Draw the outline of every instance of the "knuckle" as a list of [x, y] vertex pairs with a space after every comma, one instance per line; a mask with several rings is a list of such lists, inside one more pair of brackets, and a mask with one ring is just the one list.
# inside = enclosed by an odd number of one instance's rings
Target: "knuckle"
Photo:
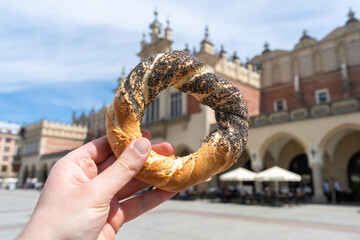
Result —
[[135, 175], [137, 171], [136, 167], [134, 165], [130, 159], [126, 157], [121, 157], [115, 161], [116, 166], [119, 168], [121, 172], [126, 173], [134, 174]]

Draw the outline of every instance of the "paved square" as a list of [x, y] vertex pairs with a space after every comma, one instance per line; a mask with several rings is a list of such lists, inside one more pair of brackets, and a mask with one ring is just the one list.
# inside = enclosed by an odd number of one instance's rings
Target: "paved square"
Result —
[[[124, 225], [118, 234], [116, 239], [142, 240], [181, 239], [271, 239], [281, 240], [286, 239], [324, 239], [329, 240], [334, 239], [360, 239], [360, 207], [311, 204], [287, 207], [275, 207], [249, 206], [230, 204], [213, 203], [202, 201], [176, 201], [172, 200], [136, 219]], [[32, 190], [22, 190], [8, 191], [0, 189], [0, 240], [14, 239], [19, 234], [29, 218], [39, 196], [39, 192]]]

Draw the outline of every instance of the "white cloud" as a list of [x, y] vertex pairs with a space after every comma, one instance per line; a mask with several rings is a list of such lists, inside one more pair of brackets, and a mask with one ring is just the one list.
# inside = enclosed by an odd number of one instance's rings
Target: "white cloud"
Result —
[[211, 38], [217, 49], [223, 44], [230, 56], [235, 49], [242, 58], [251, 57], [261, 52], [264, 41], [269, 41], [271, 48], [292, 49], [300, 37], [303, 29], [308, 29], [310, 35], [320, 39], [336, 27], [344, 24], [349, 6], [360, 13], [360, 3], [348, 0], [326, 1], [273, 1], [267, 0], [245, 1], [143, 1], [123, 1], [111, 0], [103, 1], [87, 0], [59, 1], [24, 0], [22, 1], [0, 1], [0, 32], [2, 36], [0, 40], [0, 92], [10, 92], [45, 82], [55, 82], [97, 80], [115, 80], [119, 75], [123, 65], [128, 71], [139, 61], [135, 54], [139, 51], [142, 31], [147, 29], [153, 18], [153, 11], [156, 6], [160, 12], [159, 19], [164, 25], [167, 17], [170, 17], [174, 40], [173, 49], [183, 49], [186, 43], [199, 49], [199, 44], [203, 37], [205, 24], [209, 25]]

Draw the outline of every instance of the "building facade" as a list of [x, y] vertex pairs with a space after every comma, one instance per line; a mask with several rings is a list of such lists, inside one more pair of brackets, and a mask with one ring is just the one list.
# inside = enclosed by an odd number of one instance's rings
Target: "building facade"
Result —
[[55, 162], [72, 150], [84, 144], [87, 136], [88, 130], [86, 126], [75, 125], [66, 124], [57, 122], [53, 122], [45, 120], [40, 121], [22, 128], [18, 145], [17, 157], [21, 163], [18, 179], [19, 179], [19, 185], [24, 184], [29, 179], [36, 179], [40, 182], [45, 182], [51, 167], [55, 164]]
[[355, 18], [354, 13], [350, 10], [346, 24], [332, 31], [321, 40], [313, 39], [305, 30], [299, 41], [292, 50], [270, 50], [266, 43], [262, 54], [253, 58], [250, 62], [257, 66], [261, 71], [261, 88], [260, 115], [256, 116], [251, 119], [250, 135], [246, 153], [251, 160], [252, 168], [256, 171], [277, 165], [303, 175], [303, 183], [310, 186], [313, 190], [315, 200], [324, 200], [323, 187], [323, 181], [338, 181], [344, 192], [360, 193], [360, 96], [360, 22]]
[[16, 153], [16, 141], [20, 129], [20, 125], [14, 123], [0, 122], [0, 177], [16, 177], [16, 165], [14, 170], [13, 168], [14, 158], [14, 156]]
[[[242, 92], [251, 116], [251, 125], [248, 144], [241, 157], [228, 171], [242, 166], [257, 172], [276, 165], [300, 174], [303, 180], [300, 186], [307, 186], [311, 188], [314, 201], [324, 201], [322, 184], [326, 180], [338, 181], [344, 192], [360, 194], [360, 24], [351, 10], [346, 21], [341, 27], [335, 29], [322, 39], [317, 40], [304, 31], [300, 39], [291, 50], [270, 50], [266, 43], [262, 54], [255, 57], [245, 64], [240, 62], [235, 52], [229, 57], [222, 46], [220, 52], [216, 53], [207, 28], [203, 39], [200, 44], [200, 50], [191, 52], [195, 56], [205, 62], [210, 70], [228, 80]], [[147, 107], [142, 126], [151, 132], [154, 141], [168, 141], [174, 145], [178, 156], [186, 155], [197, 150], [205, 136], [217, 127], [213, 111], [200, 103], [193, 97], [171, 88], [160, 93], [154, 101]], [[150, 41], [144, 33], [139, 54], [141, 60], [156, 53], [172, 51], [172, 31], [169, 20], [164, 30], [155, 13], [155, 19], [150, 25]], [[89, 127], [88, 140], [105, 134], [105, 118], [106, 106], [98, 112], [93, 111], [89, 116], [83, 115], [79, 117], [73, 116], [73, 123], [80, 124]], [[211, 181], [197, 186], [200, 191], [210, 186], [219, 185], [218, 176], [214, 176]], [[118, 81], [122, 81], [126, 78], [124, 72]], [[184, 50], [190, 52], [187, 45]]]

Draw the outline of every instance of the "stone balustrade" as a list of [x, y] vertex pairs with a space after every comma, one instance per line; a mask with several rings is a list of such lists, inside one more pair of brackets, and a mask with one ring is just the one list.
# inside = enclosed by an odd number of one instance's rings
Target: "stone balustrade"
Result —
[[284, 111], [275, 112], [267, 114], [263, 114], [255, 116], [250, 119], [250, 127], [259, 127], [269, 125], [301, 120], [315, 118], [323, 117], [333, 115], [343, 114], [360, 111], [360, 98], [349, 98], [351, 99], [341, 100], [323, 104], [319, 104], [306, 107], [302, 107]]

